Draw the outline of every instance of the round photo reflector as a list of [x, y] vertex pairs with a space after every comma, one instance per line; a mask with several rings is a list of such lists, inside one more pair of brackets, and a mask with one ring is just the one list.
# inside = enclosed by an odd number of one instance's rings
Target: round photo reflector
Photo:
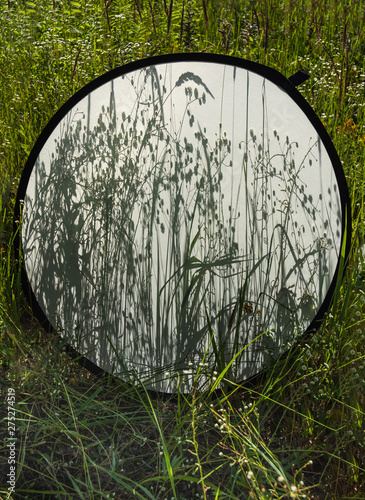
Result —
[[44, 130], [29, 157], [19, 187], [16, 218], [21, 218], [21, 244], [24, 260], [25, 288], [37, 317], [64, 338], [92, 367], [102, 369], [124, 380], [142, 380], [148, 388], [167, 393], [175, 392], [178, 383], [188, 392], [199, 369], [201, 386], [211, 383], [212, 372], [225, 370], [225, 378], [237, 382], [250, 378], [280, 356], [298, 338], [315, 330], [331, 302], [341, 257], [347, 254], [350, 240], [350, 219], [348, 189], [338, 156], [319, 119], [291, 82], [275, 70], [242, 59], [204, 54], [183, 54], [150, 58], [118, 68], [93, 81], [72, 97], [58, 112]]

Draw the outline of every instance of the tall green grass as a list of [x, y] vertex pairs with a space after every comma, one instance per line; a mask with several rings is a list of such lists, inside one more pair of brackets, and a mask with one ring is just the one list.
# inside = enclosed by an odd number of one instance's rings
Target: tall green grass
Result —
[[[90, 498], [264, 499], [268, 498], [365, 499], [365, 435], [364, 431], [365, 349], [365, 327], [364, 200], [365, 184], [363, 162], [365, 154], [364, 111], [365, 48], [364, 3], [335, 0], [311, 2], [295, 0], [291, 2], [198, 0], [141, 0], [32, 2], [9, 0], [0, 6], [0, 341], [2, 401], [9, 385], [17, 391], [17, 498]], [[241, 387], [228, 382], [224, 392], [178, 392], [175, 399], [165, 400], [140, 389], [95, 378], [68, 358], [58, 340], [49, 338], [33, 318], [20, 290], [19, 263], [15, 261], [12, 245], [15, 236], [12, 220], [16, 191], [24, 163], [38, 135], [59, 106], [84, 84], [114, 67], [142, 57], [180, 51], [206, 51], [238, 56], [269, 65], [289, 76], [304, 67], [312, 77], [299, 88], [327, 127], [342, 161], [351, 193], [354, 234], [349, 263], [342, 284], [338, 285], [333, 306], [314, 338], [277, 364], [255, 385]], [[8, 470], [6, 446], [0, 446], [0, 495], [8, 499], [5, 474]], [[0, 434], [6, 445], [7, 422], [2, 420]], [[196, 386], [205, 371], [201, 365], [195, 374]], [[211, 387], [225, 374], [211, 374]], [[7, 416], [3, 404], [0, 410], [2, 419]]]

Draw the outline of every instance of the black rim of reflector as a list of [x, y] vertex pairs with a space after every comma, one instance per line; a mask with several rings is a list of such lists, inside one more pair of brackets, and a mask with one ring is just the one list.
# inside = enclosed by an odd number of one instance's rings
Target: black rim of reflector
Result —
[[[14, 228], [16, 235], [14, 244], [17, 257], [20, 253], [21, 238], [18, 229], [18, 222], [21, 217], [22, 200], [25, 196], [31, 174], [36, 161], [46, 142], [60, 122], [75, 105], [93, 91], [116, 78], [140, 69], [161, 64], [173, 64], [179, 62], [196, 62], [220, 64], [240, 68], [256, 74], [268, 80], [283, 90], [296, 103], [312, 124], [326, 150], [333, 167], [339, 190], [342, 211], [341, 232], [341, 250], [336, 269], [324, 300], [308, 327], [300, 337], [305, 338], [317, 331], [324, 316], [331, 304], [338, 278], [340, 262], [346, 264], [350, 248], [351, 238], [351, 214], [349, 194], [345, 177], [340, 160], [332, 142], [322, 123], [311, 107], [290, 80], [276, 70], [254, 62], [234, 57], [201, 53], [177, 54], [156, 56], [136, 61], [114, 69], [90, 82], [75, 94], [56, 112], [42, 132], [35, 144], [24, 167], [19, 186], [17, 195], [14, 218]], [[23, 261], [22, 270], [22, 287], [28, 301], [35, 315], [45, 329], [50, 332], [56, 331], [41, 308], [33, 291]], [[105, 373], [104, 370], [85, 357], [78, 354], [73, 347], [67, 345], [69, 352], [77, 355], [84, 366], [90, 371], [97, 374]]]

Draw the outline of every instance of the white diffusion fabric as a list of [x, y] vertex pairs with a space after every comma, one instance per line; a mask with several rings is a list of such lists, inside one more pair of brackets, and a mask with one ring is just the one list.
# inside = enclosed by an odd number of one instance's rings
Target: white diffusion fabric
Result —
[[[35, 297], [54, 328], [79, 352], [100, 367], [122, 378], [130, 377], [131, 371], [150, 388], [172, 393], [186, 370], [195, 371], [205, 354], [209, 373], [225, 366], [237, 355], [226, 376], [236, 382], [254, 375], [285, 350], [285, 346], [308, 328], [323, 302], [333, 279], [340, 252], [342, 211], [339, 190], [330, 158], [313, 125], [291, 97], [268, 79], [237, 66], [190, 61], [147, 66], [110, 80], [79, 101], [53, 130], [35, 162], [24, 199], [22, 237], [25, 266]], [[185, 375], [185, 391], [191, 387], [192, 375]]]

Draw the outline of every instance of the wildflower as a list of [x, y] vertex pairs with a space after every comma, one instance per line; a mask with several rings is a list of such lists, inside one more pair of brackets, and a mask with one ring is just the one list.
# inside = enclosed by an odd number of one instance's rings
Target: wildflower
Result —
[[247, 479], [251, 479], [253, 476], [253, 472], [252, 471], [248, 471], [247, 474]]
[[277, 479], [278, 482], [284, 482], [285, 480], [283, 476], [281, 475], [279, 475]]

